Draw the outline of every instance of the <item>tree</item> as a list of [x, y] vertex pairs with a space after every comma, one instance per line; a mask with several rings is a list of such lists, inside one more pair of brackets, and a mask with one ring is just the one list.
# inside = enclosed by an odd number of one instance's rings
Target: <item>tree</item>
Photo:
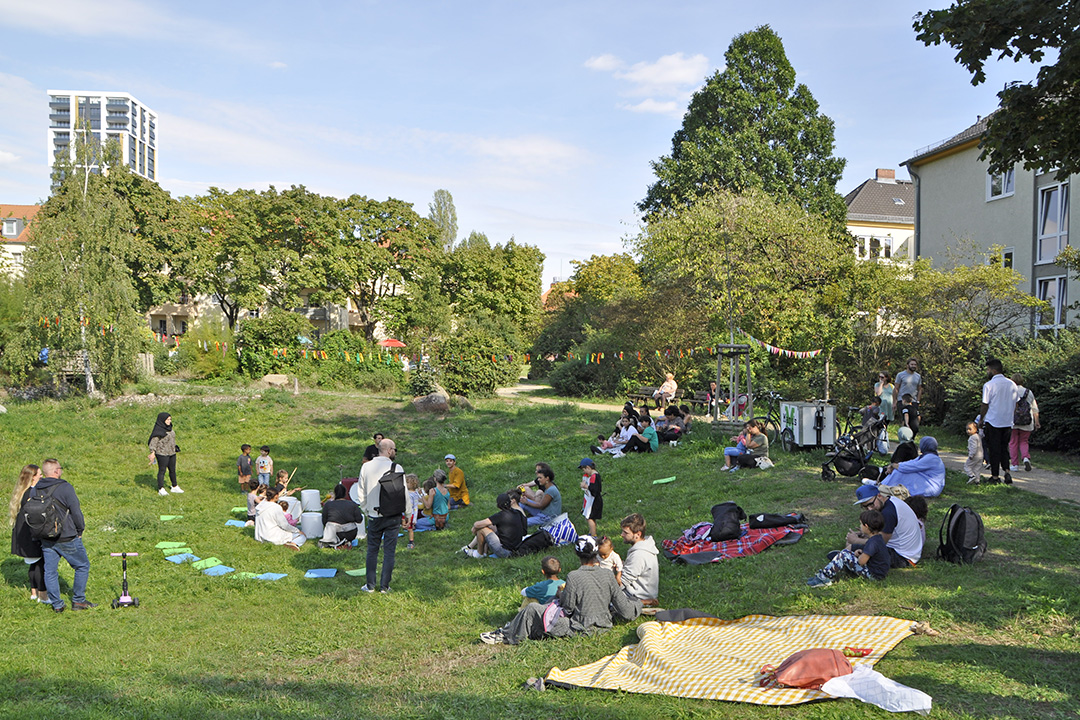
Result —
[[438, 238], [442, 245], [444, 251], [448, 252], [453, 248], [457, 234], [457, 216], [451, 193], [443, 188], [434, 192], [433, 202], [429, 204], [429, 212], [428, 219], [432, 221], [438, 229]]
[[1000, 108], [988, 118], [986, 131], [981, 141], [982, 159], [989, 159], [991, 172], [1004, 172], [1021, 161], [1027, 169], [1059, 169], [1058, 178], [1080, 172], [1080, 48], [1080, 0], [1057, 0], [1045, 2], [1018, 2], [1014, 0], [957, 0], [948, 9], [917, 13], [913, 25], [918, 39], [928, 45], [948, 44], [957, 50], [955, 59], [972, 74], [972, 85], [985, 82], [984, 64], [991, 55], [1041, 63], [1049, 49], [1056, 52], [1057, 60], [1040, 68], [1035, 83], [1012, 82], [998, 94]]
[[130, 230], [135, 222], [129, 206], [112, 191], [104, 174], [127, 172], [114, 142], [104, 148], [90, 131], [75, 133], [75, 160], [59, 159], [53, 176], [58, 187], [31, 224], [26, 267], [26, 299], [21, 333], [13, 343], [17, 352], [5, 356], [16, 378], [26, 380], [40, 349], [49, 348], [48, 365], [62, 373], [83, 374], [88, 395], [100, 390], [110, 394], [118, 391], [124, 379], [133, 376], [143, 320], [135, 308], [136, 298], [128, 261], [137, 254], [137, 242]]
[[595, 304], [602, 304], [620, 299], [641, 297], [644, 291], [642, 280], [638, 272], [637, 264], [629, 254], [622, 253], [608, 256], [593, 255], [586, 262], [571, 260], [575, 270], [572, 282], [573, 291], [586, 301]]
[[809, 211], [824, 215], [841, 226], [846, 218], [846, 206], [835, 188], [847, 161], [834, 156], [834, 122], [819, 111], [819, 105], [805, 85], [795, 83], [796, 73], [787, 58], [781, 40], [769, 26], [736, 36], [725, 54], [726, 68], [713, 74], [691, 100], [682, 125], [673, 138], [671, 154], [651, 163], [657, 179], [638, 208], [648, 215], [694, 202], [718, 187], [737, 193], [756, 187], [778, 198], [790, 198]]

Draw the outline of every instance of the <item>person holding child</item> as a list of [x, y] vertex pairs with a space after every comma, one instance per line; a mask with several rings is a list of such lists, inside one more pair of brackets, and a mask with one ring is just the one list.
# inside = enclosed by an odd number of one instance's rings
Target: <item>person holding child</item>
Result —
[[170, 478], [172, 493], [181, 493], [185, 492], [177, 485], [176, 470], [176, 455], [179, 449], [176, 443], [176, 437], [171, 414], [162, 411], [158, 416], [148, 441], [148, 446], [150, 450], [148, 457], [149, 465], [158, 464], [157, 481], [159, 495], [164, 496], [169, 495], [164, 486], [164, 476], [167, 469]]
[[283, 508], [279, 505], [277, 492], [272, 488], [268, 488], [262, 501], [256, 506], [255, 519], [255, 540], [259, 542], [267, 542], [277, 545], [283, 545], [297, 551], [306, 542], [307, 538], [303, 533], [288, 522]]
[[763, 432], [757, 420], [752, 419], [746, 423], [745, 452], [729, 454], [725, 448], [725, 461], [724, 470], [735, 472], [739, 467], [748, 468], [757, 467], [757, 458], [762, 457], [768, 458], [769, 442], [767, 434]]
[[808, 586], [816, 588], [827, 587], [844, 572], [870, 580], [881, 580], [885, 578], [891, 566], [891, 558], [881, 533], [884, 526], [884, 519], [880, 511], [868, 509], [860, 514], [860, 530], [868, 538], [860, 550], [844, 549], [832, 554], [829, 563], [806, 582]]
[[575, 551], [582, 565], [568, 574], [565, 585], [557, 600], [544, 605], [530, 604], [520, 610], [514, 618], [503, 627], [481, 634], [480, 639], [487, 644], [517, 644], [526, 639], [540, 640], [549, 637], [561, 637], [605, 630], [612, 627], [614, 616], [631, 621], [641, 613], [641, 602], [630, 598], [620, 590], [612, 573], [599, 565], [598, 540], [591, 535], [581, 535], [575, 543]]

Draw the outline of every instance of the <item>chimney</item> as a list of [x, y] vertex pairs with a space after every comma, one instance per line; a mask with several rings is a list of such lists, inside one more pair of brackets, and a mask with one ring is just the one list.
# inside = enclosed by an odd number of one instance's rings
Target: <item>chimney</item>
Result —
[[882, 169], [880, 168], [876, 170], [876, 181], [880, 183], [895, 183], [895, 170], [891, 169]]

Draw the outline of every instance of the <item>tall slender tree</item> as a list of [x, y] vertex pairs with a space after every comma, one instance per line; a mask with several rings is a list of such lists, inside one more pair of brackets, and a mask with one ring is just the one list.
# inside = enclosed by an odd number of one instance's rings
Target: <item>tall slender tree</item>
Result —
[[834, 122], [819, 111], [818, 103], [805, 85], [795, 83], [796, 74], [787, 57], [780, 37], [767, 25], [735, 37], [725, 55], [726, 68], [713, 74], [692, 98], [680, 130], [674, 135], [671, 154], [651, 163], [657, 178], [637, 207], [647, 215], [689, 204], [719, 187], [737, 193], [756, 187], [775, 197], [791, 199], [809, 211], [825, 216], [842, 226], [847, 208], [835, 188], [844, 168], [846, 160], [834, 156]]
[[438, 237], [444, 250], [448, 252], [453, 248], [457, 234], [457, 217], [452, 195], [448, 190], [440, 189], [435, 191], [432, 203], [429, 204], [429, 213], [428, 218], [438, 227]]

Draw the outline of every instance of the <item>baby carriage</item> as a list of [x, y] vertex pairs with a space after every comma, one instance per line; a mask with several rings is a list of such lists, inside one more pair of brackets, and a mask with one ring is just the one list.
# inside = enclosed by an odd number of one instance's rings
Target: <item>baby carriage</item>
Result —
[[821, 477], [823, 481], [834, 481], [837, 473], [846, 477], [856, 477], [868, 467], [870, 459], [877, 448], [878, 439], [887, 424], [886, 420], [878, 418], [851, 435], [846, 435], [839, 437], [830, 456], [822, 466]]

